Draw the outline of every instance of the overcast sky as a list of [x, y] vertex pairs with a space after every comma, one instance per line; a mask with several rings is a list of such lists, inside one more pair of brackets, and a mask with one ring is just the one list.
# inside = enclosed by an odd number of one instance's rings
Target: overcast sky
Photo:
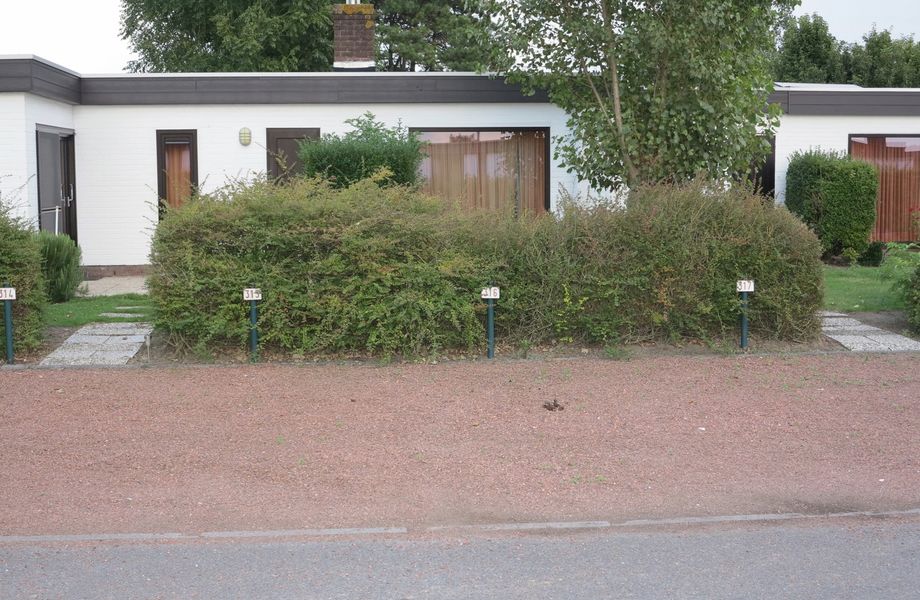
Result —
[[[125, 42], [119, 38], [120, 16], [120, 0], [1, 0], [0, 16], [3, 27], [0, 37], [0, 54], [34, 54], [81, 73], [109, 73], [121, 71], [132, 57]], [[828, 21], [832, 32], [836, 37], [849, 42], [858, 41], [875, 23], [879, 29], [891, 28], [896, 36], [920, 34], [920, 0], [874, 0], [857, 2], [853, 0], [805, 0], [796, 14], [818, 12]]]

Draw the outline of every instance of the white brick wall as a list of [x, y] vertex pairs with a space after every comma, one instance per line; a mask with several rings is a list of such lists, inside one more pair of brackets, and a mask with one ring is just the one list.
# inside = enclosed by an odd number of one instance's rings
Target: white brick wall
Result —
[[780, 126], [776, 135], [776, 199], [784, 202], [785, 196], [786, 174], [790, 157], [794, 152], [815, 149], [831, 150], [847, 153], [849, 134], [920, 134], [920, 117], [866, 117], [844, 116], [810, 116], [788, 115], [782, 117]]
[[[394, 125], [400, 120], [408, 127], [550, 127], [553, 136], [566, 132], [566, 114], [551, 104], [381, 104], [377, 105], [244, 105], [222, 106], [79, 106], [74, 108], [74, 128], [76, 132], [76, 168], [79, 234], [85, 265], [144, 264], [148, 262], [149, 242], [157, 217], [156, 129], [197, 129], [199, 184], [204, 191], [211, 191], [225, 184], [229, 178], [264, 172], [266, 168], [266, 128], [319, 127], [322, 133], [341, 132], [349, 128], [343, 121], [369, 110], [381, 121]], [[574, 192], [578, 180], [555, 164], [551, 169], [551, 187], [554, 203], [560, 185]], [[241, 127], [251, 128], [253, 141], [247, 148], [239, 144], [238, 133]]]
[[0, 98], [0, 197], [5, 205], [12, 205], [17, 216], [29, 217], [28, 207], [29, 205], [28, 188], [29, 179], [26, 155], [26, 147], [27, 129], [25, 121], [25, 93], [1, 93]]

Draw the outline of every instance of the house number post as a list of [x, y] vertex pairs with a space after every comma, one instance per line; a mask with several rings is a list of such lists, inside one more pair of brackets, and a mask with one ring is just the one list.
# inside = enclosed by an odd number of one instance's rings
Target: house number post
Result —
[[487, 326], [488, 346], [487, 355], [488, 359], [493, 359], [495, 342], [494, 337], [494, 308], [495, 300], [500, 299], [500, 288], [496, 287], [488, 287], [482, 289], [481, 298], [487, 300]]
[[0, 288], [0, 300], [2, 300], [4, 305], [4, 321], [6, 348], [6, 360], [7, 364], [13, 364], [14, 360], [13, 333], [12, 308], [12, 303], [16, 298], [16, 289], [9, 286], [9, 282], [5, 282], [4, 287]]
[[748, 309], [749, 293], [754, 292], [754, 280], [738, 280], [736, 284], [736, 291], [740, 294], [741, 302], [741, 335], [740, 346], [743, 351], [748, 348], [748, 331], [749, 327], [748, 318]]
[[250, 302], [250, 340], [251, 362], [258, 362], [258, 332], [257, 328], [258, 310], [257, 304], [262, 298], [261, 288], [247, 288], [243, 290], [243, 299]]

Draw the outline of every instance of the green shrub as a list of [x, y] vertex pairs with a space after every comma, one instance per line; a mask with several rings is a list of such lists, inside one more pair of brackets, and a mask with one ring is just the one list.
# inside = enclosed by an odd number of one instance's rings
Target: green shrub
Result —
[[873, 267], [877, 267], [881, 265], [884, 259], [885, 243], [876, 241], [869, 244], [866, 250], [861, 254], [857, 260], [858, 264], [862, 266]]
[[[42, 270], [40, 246], [31, 229], [23, 220], [13, 217], [9, 208], [0, 203], [0, 286], [8, 282], [17, 289], [17, 300], [12, 303], [12, 311], [14, 328], [14, 350], [21, 351], [33, 349], [41, 343], [44, 329], [44, 308], [47, 302]], [[4, 340], [6, 333], [2, 317], [0, 320], [0, 340]], [[0, 352], [0, 358], [5, 358], [5, 353]]]
[[360, 117], [346, 121], [354, 130], [342, 135], [328, 134], [317, 140], [306, 140], [300, 146], [300, 157], [304, 165], [304, 174], [309, 177], [320, 176], [329, 178], [336, 187], [347, 187], [382, 170], [388, 173], [386, 181], [400, 185], [412, 185], [416, 183], [422, 158], [422, 144], [418, 139], [418, 135], [401, 126], [390, 128], [375, 120], [372, 113], [368, 112]]
[[899, 243], [891, 242], [886, 245], [885, 257], [879, 270], [880, 278], [893, 282], [893, 288], [905, 297], [909, 292], [912, 278], [916, 270], [920, 268], [920, 245], [911, 243]]
[[785, 206], [817, 232], [821, 214], [820, 195], [820, 185], [822, 180], [832, 172], [835, 164], [839, 161], [845, 159], [843, 155], [834, 152], [817, 150], [811, 150], [804, 152], [796, 152], [791, 156], [787, 170], [786, 179]]
[[872, 165], [833, 153], [810, 151], [805, 153], [795, 153], [791, 159], [787, 175], [786, 205], [791, 211], [796, 214], [819, 235], [824, 256], [841, 256], [852, 262], [866, 251], [876, 216], [876, 201], [878, 189], [878, 173]]
[[82, 282], [83, 276], [80, 266], [81, 254], [79, 247], [69, 236], [53, 234], [49, 232], [39, 232], [37, 236], [41, 248], [43, 272], [50, 301], [56, 303], [70, 301], [75, 295], [77, 289]]
[[598, 204], [589, 207], [566, 202], [561, 214], [515, 218], [511, 213], [462, 212], [408, 188], [364, 180], [343, 190], [317, 179], [301, 179], [283, 187], [260, 183], [197, 199], [159, 223], [153, 242], [150, 287], [157, 323], [178, 346], [204, 352], [227, 344], [244, 348], [248, 333], [247, 309], [240, 291], [251, 284], [263, 288], [259, 325], [263, 346], [296, 354], [342, 354], [353, 353], [422, 355], [450, 348], [474, 349], [484, 344], [484, 305], [478, 291], [491, 282], [503, 289], [495, 317], [499, 340], [525, 346], [553, 340], [581, 340], [609, 345], [649, 338], [706, 338], [735, 332], [740, 309], [734, 281], [751, 277], [758, 282], [750, 307], [752, 332], [765, 338], [808, 339], [817, 334], [822, 292], [819, 244], [813, 234], [787, 211], [741, 190], [712, 191], [697, 183], [683, 188], [657, 187], [637, 189], [626, 206]]
[[920, 333], [920, 266], [913, 273], [912, 277], [909, 280], [905, 290], [905, 298], [909, 325], [914, 332]]

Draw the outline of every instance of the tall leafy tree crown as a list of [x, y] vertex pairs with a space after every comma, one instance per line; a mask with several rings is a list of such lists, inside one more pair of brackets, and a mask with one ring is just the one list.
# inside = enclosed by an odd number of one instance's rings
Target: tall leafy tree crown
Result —
[[754, 158], [767, 152], [767, 142], [761, 134], [775, 126], [779, 108], [764, 111], [772, 83], [770, 57], [778, 19], [798, 2], [792, 0], [569, 0], [496, 0], [501, 36], [517, 63], [507, 71], [512, 79], [548, 90], [551, 100], [568, 112], [571, 135], [557, 143], [557, 152], [571, 171], [601, 190], [654, 182], [686, 180], [704, 172], [716, 178], [746, 172]]
[[[140, 57], [127, 65], [130, 71], [141, 72], [288, 71], [329, 71], [332, 65], [332, 22], [330, 8], [337, 0], [123, 0], [122, 35]], [[495, 53], [489, 38], [490, 14], [485, 0], [380, 0], [374, 4], [377, 12], [378, 67], [384, 70], [479, 70], [487, 68]]]
[[785, 29], [782, 37], [781, 50], [777, 58], [775, 77], [777, 81], [792, 82], [837, 83], [846, 81], [843, 57], [843, 45], [830, 33], [827, 22], [818, 14], [800, 17]]

